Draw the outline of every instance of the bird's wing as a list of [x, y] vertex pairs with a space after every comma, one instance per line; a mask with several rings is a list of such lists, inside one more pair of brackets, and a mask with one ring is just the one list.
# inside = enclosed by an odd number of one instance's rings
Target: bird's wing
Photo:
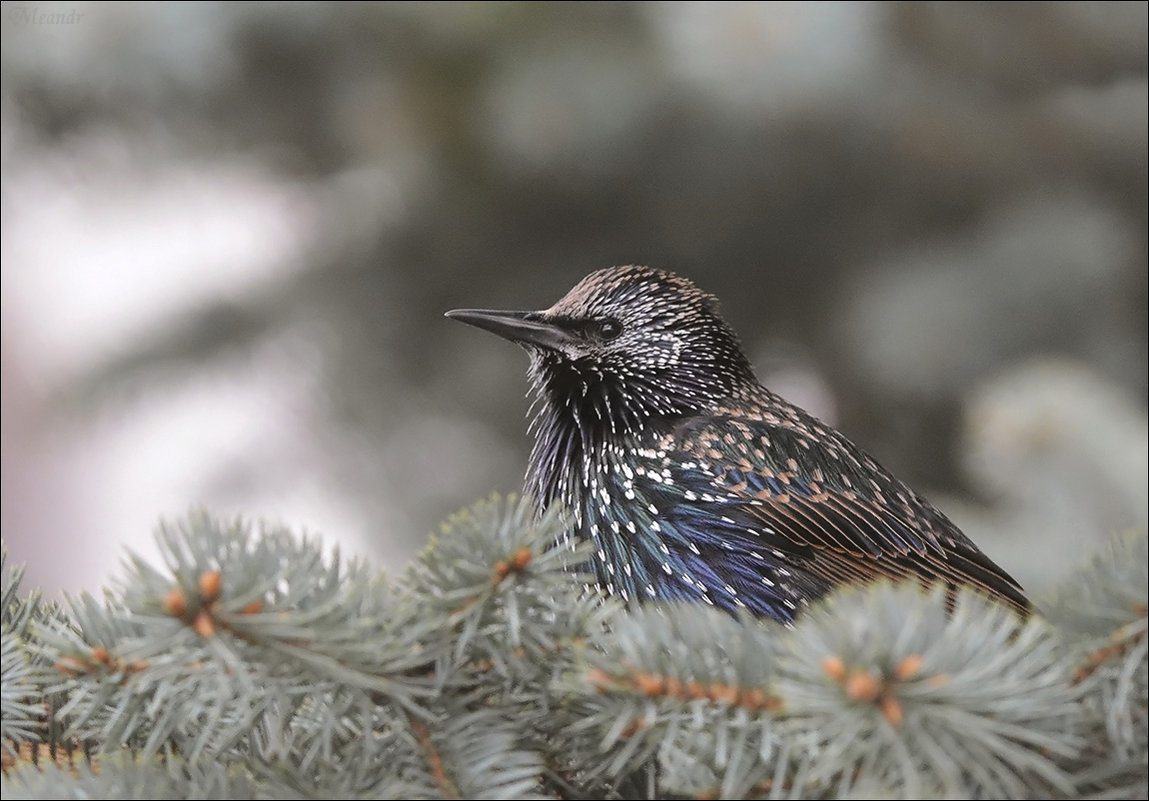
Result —
[[[736, 547], [755, 549], [794, 572], [829, 588], [884, 577], [897, 580], [915, 576], [923, 580], [972, 586], [1025, 612], [1029, 605], [1019, 586], [939, 512], [838, 433], [809, 418], [802, 428], [737, 416], [693, 420], [666, 441], [675, 443], [665, 462], [672, 471], [665, 489], [682, 494], [680, 517], [695, 517], [680, 523], [698, 530], [714, 519], [740, 535], [732, 541]], [[729, 532], [718, 531], [717, 537], [729, 537]]]

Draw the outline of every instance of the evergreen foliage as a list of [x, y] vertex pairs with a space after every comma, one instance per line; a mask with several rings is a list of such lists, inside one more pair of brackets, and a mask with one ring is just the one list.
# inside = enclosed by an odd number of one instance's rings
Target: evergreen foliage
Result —
[[197, 515], [159, 530], [163, 570], [130, 556], [121, 580], [99, 599], [84, 594], [58, 607], [19, 591], [22, 569], [3, 564], [2, 618], [4, 797], [279, 798], [879, 797], [904, 798], [1146, 797], [1147, 787], [1146, 537], [1124, 535], [1072, 578], [1042, 614], [1025, 620], [971, 592], [923, 592], [915, 585], [882, 584], [835, 593], [791, 628], [698, 605], [654, 605], [630, 611], [589, 591], [576, 568], [588, 554], [555, 543], [563, 524], [556, 513], [536, 520], [529, 502], [489, 500], [453, 517], [402, 577], [388, 581], [363, 564], [283, 529]]

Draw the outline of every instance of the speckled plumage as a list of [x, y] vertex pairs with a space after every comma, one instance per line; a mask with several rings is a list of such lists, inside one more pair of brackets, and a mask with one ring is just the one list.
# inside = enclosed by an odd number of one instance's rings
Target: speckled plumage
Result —
[[735, 334], [718, 314], [717, 300], [680, 275], [633, 265], [592, 272], [551, 308], [537, 312], [453, 311], [448, 315], [522, 344], [531, 355], [530, 378], [536, 394], [535, 438], [524, 487], [543, 507], [560, 498], [574, 515], [572, 535], [596, 543], [593, 571], [606, 589], [630, 600], [684, 598], [791, 622], [804, 606], [839, 585], [887, 577], [970, 585], [1024, 612], [1029, 606], [1019, 586], [942, 514], [837, 431], [767, 390], [758, 382]]

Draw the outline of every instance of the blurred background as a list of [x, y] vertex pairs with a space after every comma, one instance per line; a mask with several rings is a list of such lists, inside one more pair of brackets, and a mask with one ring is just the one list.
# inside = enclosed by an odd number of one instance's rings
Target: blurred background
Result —
[[450, 307], [546, 308], [588, 271], [613, 264], [644, 263], [684, 273], [718, 296], [767, 385], [839, 427], [948, 512], [991, 555], [1039, 595], [1112, 532], [1147, 524], [1147, 3], [1017, 3], [217, 3], [3, 2], [0, 93], [2, 164], [2, 533], [12, 557], [49, 593], [104, 585], [128, 546], [149, 557], [154, 526], [197, 507], [304, 528], [398, 570], [447, 514], [493, 492], [518, 490], [527, 454], [525, 354], [493, 337], [442, 318]]

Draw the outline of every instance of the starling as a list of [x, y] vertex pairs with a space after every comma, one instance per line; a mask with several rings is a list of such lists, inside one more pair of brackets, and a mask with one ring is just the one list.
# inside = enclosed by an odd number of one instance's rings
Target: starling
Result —
[[599, 270], [587, 276], [549, 309], [537, 311], [454, 310], [446, 315], [522, 345], [530, 354], [530, 375], [537, 406], [525, 489], [542, 508], [561, 500], [571, 516], [572, 536], [594, 541], [593, 573], [606, 590], [634, 603], [650, 599], [701, 601], [732, 612], [743, 609], [790, 624], [803, 607], [839, 586], [883, 578], [970, 586], [1026, 614], [1029, 604], [1019, 585], [930, 503], [901, 482], [839, 432], [760, 385], [735, 333], [719, 314], [717, 299], [676, 274], [645, 267], [629, 266]]

